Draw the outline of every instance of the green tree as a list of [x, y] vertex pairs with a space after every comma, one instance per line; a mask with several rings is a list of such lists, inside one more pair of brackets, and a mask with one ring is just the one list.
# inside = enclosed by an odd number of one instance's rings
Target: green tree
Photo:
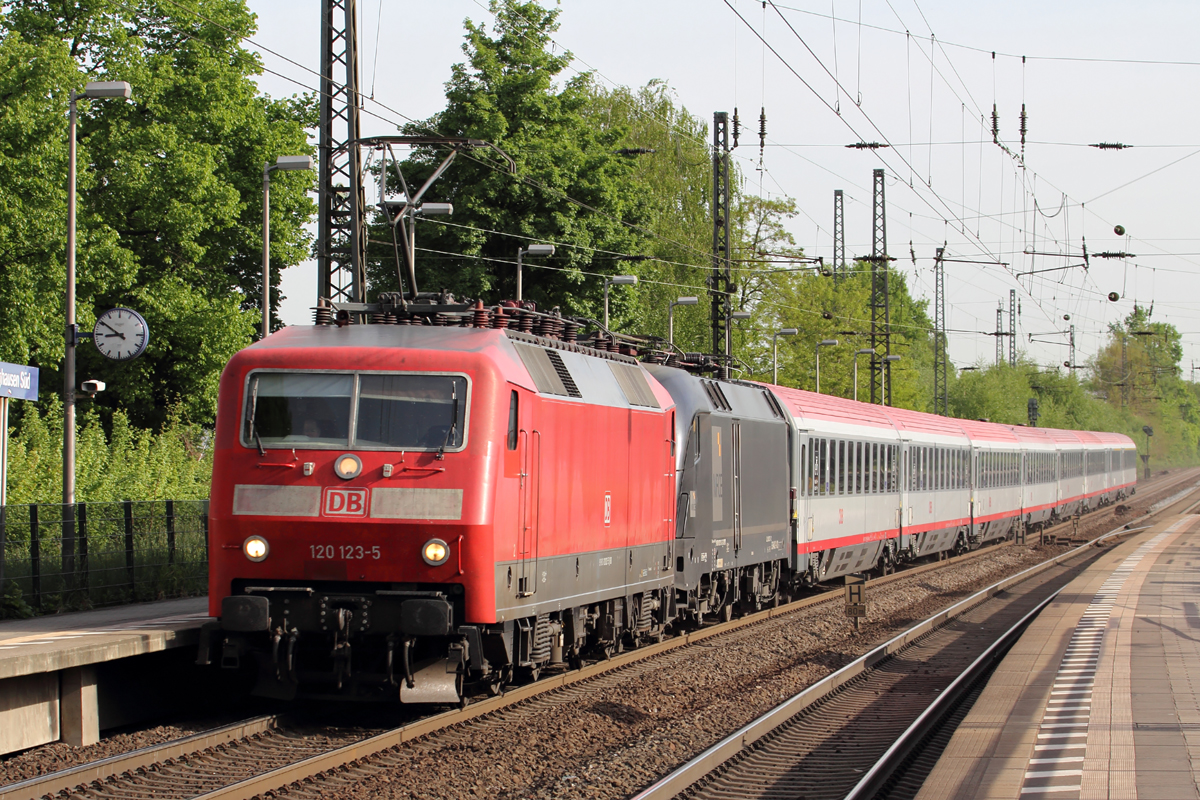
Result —
[[[0, 81], [7, 98], [0, 116], [0, 155], [27, 168], [5, 171], [0, 179], [0, 208], [31, 220], [0, 241], [7, 255], [5, 283], [18, 300], [0, 332], [0, 353], [43, 368], [42, 385], [51, 393], [61, 381], [55, 372], [63, 354], [61, 312], [64, 278], [66, 109], [69, 93], [90, 80], [127, 80], [133, 87], [132, 101], [79, 102], [78, 318], [81, 328], [88, 331], [98, 311], [123, 304], [143, 311], [153, 332], [146, 355], [130, 364], [111, 364], [86, 347], [80, 349], [79, 375], [104, 379], [110, 388], [97, 402], [105, 418], [123, 408], [137, 425], [160, 426], [176, 403], [191, 420], [212, 421], [217, 375], [230, 355], [250, 342], [260, 295], [261, 168], [280, 154], [310, 152], [305, 129], [316, 121], [311, 97], [275, 100], [259, 95], [253, 81], [261, 66], [238, 42], [254, 32], [254, 19], [241, 0], [196, 0], [193, 11], [174, 3], [146, 0], [131, 4], [107, 0], [18, 0], [6, 5], [0, 23], [0, 59], [13, 66]], [[314, 208], [306, 193], [310, 176], [280, 176], [272, 190], [272, 257], [279, 268], [300, 262], [310, 243], [303, 227]], [[39, 147], [23, 148], [36, 133]]]
[[[515, 161], [515, 174], [508, 174], [503, 161], [481, 149], [468, 158], [459, 158], [431, 189], [426, 199], [453, 202], [456, 211], [449, 224], [423, 222], [417, 234], [419, 287], [426, 290], [448, 289], [461, 297], [515, 297], [515, 251], [530, 240], [570, 243], [539, 264], [550, 269], [527, 266], [524, 296], [542, 307], [562, 306], [564, 313], [598, 316], [601, 312], [602, 282], [594, 273], [614, 274], [619, 263], [599, 251], [635, 253], [643, 236], [632, 227], [645, 219], [644, 199], [631, 182], [633, 165], [615, 152], [625, 132], [591, 125], [585, 112], [594, 89], [587, 74], [555, 84], [571, 56], [549, 52], [550, 34], [557, 29], [558, 9], [543, 9], [537, 2], [492, 2], [495, 21], [491, 35], [484, 25], [466, 20], [465, 63], [455, 65], [446, 88], [447, 108], [425, 121], [408, 127], [406, 133], [482, 139], [502, 149]], [[397, 289], [396, 264], [390, 242], [373, 249], [368, 273], [373, 291]], [[445, 155], [444, 148], [420, 148], [402, 165], [409, 185], [421, 185]]]

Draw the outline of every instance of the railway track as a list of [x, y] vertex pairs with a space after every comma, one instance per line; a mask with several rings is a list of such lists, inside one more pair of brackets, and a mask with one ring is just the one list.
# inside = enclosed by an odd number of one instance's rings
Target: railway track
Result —
[[[327, 790], [386, 768], [398, 755], [387, 752], [400, 745], [478, 719], [477, 725], [489, 726], [488, 715], [523, 704], [530, 714], [547, 706], [565, 706], [610, 683], [628, 679], [631, 674], [663, 668], [663, 658], [686, 665], [689, 646], [818, 604], [833, 602], [840, 594], [825, 593], [727, 623], [696, 631], [574, 671], [556, 675], [467, 707], [434, 715], [391, 730], [342, 732], [340, 741], [319, 730], [295, 729], [276, 717], [263, 717], [45, 776], [0, 787], [0, 800], [25, 800], [68, 791], [72, 797], [137, 798], [247, 798], [288, 788], [294, 795], [319, 797]], [[943, 569], [987, 555], [989, 548], [942, 562], [919, 566], [870, 582], [879, 587], [930, 570]], [[1198, 472], [1190, 471], [1181, 477], [1174, 475], [1146, 486], [1141, 494], [1168, 497], [1185, 485], [1193, 489]], [[513, 715], [507, 711], [504, 725], [512, 725]], [[751, 636], [750, 630], [733, 636]]]
[[[997, 583], [891, 639], [722, 740], [636, 796], [634, 800], [665, 800], [677, 797], [717, 800], [752, 798], [770, 800], [801, 797], [811, 800], [862, 800], [914, 796], [975, 694], [981, 689], [992, 670], [1032, 620], [1068, 582], [1102, 554], [1092, 544], [1145, 529], [1127, 524], [1067, 553]], [[1190, 487], [1154, 505], [1146, 517], [1195, 505], [1196, 487]]]

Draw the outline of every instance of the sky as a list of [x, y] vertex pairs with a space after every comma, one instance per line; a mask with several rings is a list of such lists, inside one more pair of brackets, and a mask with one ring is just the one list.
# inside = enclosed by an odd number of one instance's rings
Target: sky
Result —
[[[641, 86], [654, 79], [666, 81], [689, 112], [711, 123], [713, 111], [738, 109], [743, 129], [735, 155], [750, 193], [794, 197], [801, 211], [789, 227], [806, 254], [832, 260], [833, 190], [844, 189], [847, 255], [870, 255], [872, 169], [886, 169], [888, 251], [916, 296], [934, 299], [934, 250], [944, 244], [950, 359], [960, 366], [994, 361], [997, 302], [1007, 310], [1010, 290], [1017, 290], [1017, 348], [1045, 367], [1067, 360], [1067, 329], [1075, 325], [1078, 364], [1102, 347], [1109, 326], [1138, 306], [1153, 306], [1153, 320], [1172, 323], [1184, 336], [1184, 378], [1200, 357], [1200, 229], [1200, 192], [1187, 189], [1200, 183], [1200, 56], [1193, 32], [1200, 28], [1200, 4], [1185, 2], [1081, 2], [882, 0], [719, 0], [563, 0], [555, 46], [573, 54], [575, 71], [594, 71], [604, 85]], [[362, 118], [364, 135], [390, 133], [407, 118], [424, 119], [444, 107], [444, 88], [452, 65], [462, 61], [463, 19], [491, 22], [486, 0], [359, 0], [360, 82], [368, 95]], [[260, 30], [246, 46], [259, 52], [266, 68], [259, 86], [274, 97], [315, 89], [318, 81], [320, 4], [311, 0], [248, 0]], [[312, 263], [286, 270], [282, 319], [289, 324], [309, 324], [317, 284]], [[859, 141], [889, 143], [889, 148], [858, 150], [844, 146]], [[766, 146], [759, 148], [759, 110], [768, 116]], [[1023, 103], [1028, 115], [1023, 151], [1018, 122]], [[1000, 147], [990, 132], [993, 104], [998, 116]], [[1100, 142], [1134, 145], [1122, 150], [1089, 147]], [[1099, 252], [1136, 254], [1129, 258], [1097, 258]]]

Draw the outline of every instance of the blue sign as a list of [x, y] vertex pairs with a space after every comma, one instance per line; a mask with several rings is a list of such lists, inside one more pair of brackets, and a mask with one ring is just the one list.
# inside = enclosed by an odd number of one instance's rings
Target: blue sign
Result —
[[37, 368], [0, 362], [0, 397], [11, 399], [19, 399], [37, 401], [38, 397], [38, 388], [39, 372]]

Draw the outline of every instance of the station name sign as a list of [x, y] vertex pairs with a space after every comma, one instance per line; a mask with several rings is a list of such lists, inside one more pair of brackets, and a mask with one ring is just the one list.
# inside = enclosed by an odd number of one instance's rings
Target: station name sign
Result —
[[8, 399], [19, 399], [36, 401], [38, 397], [38, 382], [39, 372], [38, 368], [0, 362], [0, 397]]

